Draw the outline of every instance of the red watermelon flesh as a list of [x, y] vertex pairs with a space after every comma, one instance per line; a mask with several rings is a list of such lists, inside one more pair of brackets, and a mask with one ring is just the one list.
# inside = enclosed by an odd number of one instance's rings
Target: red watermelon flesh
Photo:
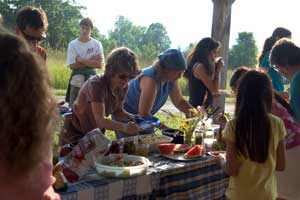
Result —
[[171, 143], [162, 143], [164, 144], [159, 144], [158, 148], [159, 148], [161, 154], [168, 155], [172, 154], [173, 152], [173, 150], [175, 146], [175, 144]]
[[188, 151], [184, 154], [185, 156], [190, 157], [202, 156], [204, 153], [204, 147], [200, 145], [196, 145], [193, 147]]

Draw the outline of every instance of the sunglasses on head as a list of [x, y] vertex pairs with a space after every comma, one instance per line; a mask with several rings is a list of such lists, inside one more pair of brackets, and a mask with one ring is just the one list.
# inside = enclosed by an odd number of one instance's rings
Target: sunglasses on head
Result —
[[22, 31], [22, 33], [25, 39], [30, 42], [37, 42], [35, 41], [39, 42], [45, 39], [46, 37], [43, 36], [39, 37], [29, 35]]
[[137, 76], [133, 75], [120, 74], [119, 76], [118, 74], [118, 78], [122, 80], [130, 80], [135, 78]]

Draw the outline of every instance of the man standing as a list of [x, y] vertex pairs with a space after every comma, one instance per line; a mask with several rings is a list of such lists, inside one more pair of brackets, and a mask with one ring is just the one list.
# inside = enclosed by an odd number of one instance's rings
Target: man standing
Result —
[[46, 32], [48, 28], [48, 22], [47, 17], [45, 12], [42, 8], [38, 8], [30, 6], [25, 6], [18, 11], [16, 21], [16, 29], [15, 27], [16, 34], [21, 36], [25, 39], [32, 50], [39, 53], [44, 60], [46, 60], [46, 52], [44, 48], [39, 45], [40, 41], [44, 40], [46, 37]]
[[89, 18], [83, 18], [80, 22], [80, 34], [79, 38], [71, 41], [68, 46], [67, 57], [67, 65], [72, 71], [70, 79], [66, 96], [66, 102], [69, 102], [69, 107], [72, 107], [74, 101], [75, 101], [78, 94], [79, 90], [86, 80], [91, 76], [97, 74], [96, 68], [101, 68], [103, 64], [104, 60], [104, 56], [102, 44], [98, 41], [90, 36], [93, 29], [94, 28], [92, 20]]

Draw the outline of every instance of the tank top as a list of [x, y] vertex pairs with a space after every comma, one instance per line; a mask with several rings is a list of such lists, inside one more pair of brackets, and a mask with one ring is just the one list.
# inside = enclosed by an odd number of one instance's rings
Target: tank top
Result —
[[[213, 99], [212, 94], [209, 90], [204, 84], [203, 82], [195, 77], [192, 71], [189, 74], [188, 79], [189, 97], [189, 102], [193, 107], [202, 106], [204, 105], [206, 107], [213, 105], [212, 104]], [[205, 99], [206, 94], [207, 94], [207, 98]]]
[[162, 84], [162, 82], [160, 78], [155, 76], [153, 66], [151, 66], [144, 69], [143, 70], [141, 75], [134, 79], [129, 82], [129, 87], [127, 96], [125, 102], [124, 107], [127, 112], [134, 114], [138, 114], [138, 108], [141, 91], [140, 88], [140, 78], [144, 76], [146, 76], [155, 79], [157, 86], [157, 92], [153, 106], [151, 110], [151, 114], [153, 115], [157, 112], [158, 112], [160, 108], [164, 105], [172, 89], [173, 85], [172, 81], [168, 81], [164, 84]]

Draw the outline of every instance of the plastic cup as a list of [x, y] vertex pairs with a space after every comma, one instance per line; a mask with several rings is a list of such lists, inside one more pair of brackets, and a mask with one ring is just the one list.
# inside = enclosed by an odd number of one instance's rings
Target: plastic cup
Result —
[[150, 145], [148, 144], [140, 143], [136, 143], [135, 146], [135, 155], [146, 157], [148, 157], [149, 153], [149, 149]]

